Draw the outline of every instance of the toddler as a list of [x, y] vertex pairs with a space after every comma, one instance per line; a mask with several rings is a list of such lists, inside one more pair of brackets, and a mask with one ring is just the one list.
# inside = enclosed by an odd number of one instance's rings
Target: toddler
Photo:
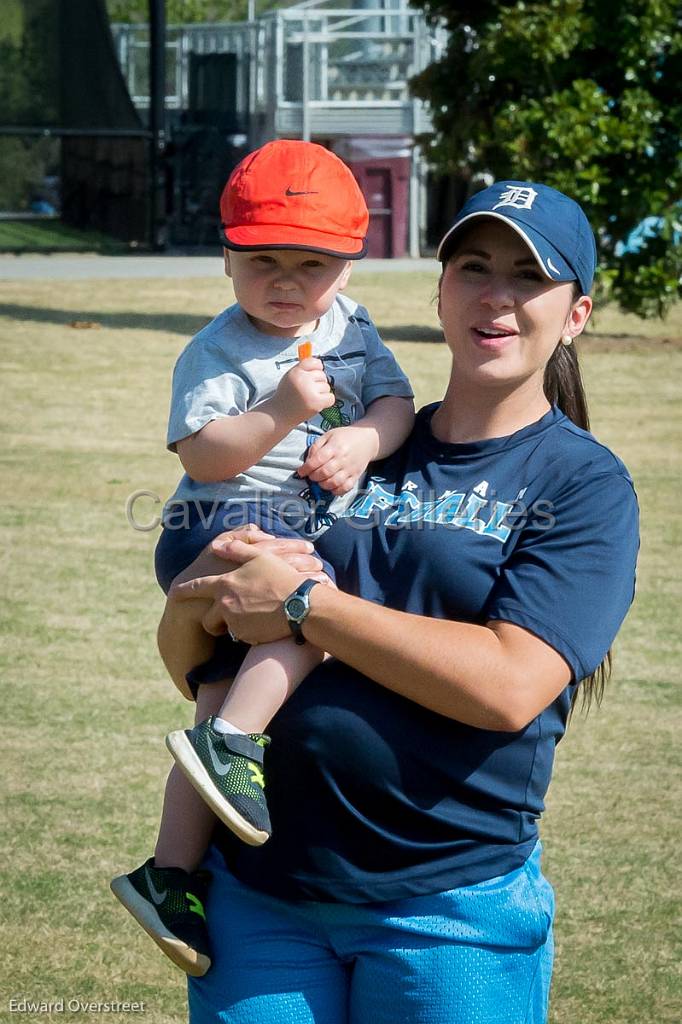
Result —
[[[230, 176], [220, 201], [226, 274], [232, 279], [236, 302], [196, 335], [178, 359], [174, 374], [167, 446], [178, 454], [186, 473], [164, 512], [164, 524], [156, 555], [157, 576], [164, 591], [220, 532], [251, 523], [276, 536], [314, 538], [331, 526], [353, 498], [368, 463], [395, 451], [411, 431], [414, 415], [411, 387], [390, 351], [383, 345], [365, 309], [343, 295], [354, 260], [365, 256], [368, 215], [364, 199], [349, 169], [327, 149], [307, 142], [281, 140], [267, 144], [244, 159]], [[193, 975], [202, 976], [210, 966], [203, 907], [207, 878], [200, 868], [217, 816], [244, 841], [255, 846], [267, 841], [271, 830], [265, 794], [264, 761], [267, 724], [301, 681], [325, 656], [303, 641], [300, 625], [313, 579], [306, 580], [286, 606], [293, 637], [251, 648], [233, 638], [207, 638], [208, 660], [186, 677], [196, 703], [196, 727], [171, 733], [165, 740], [177, 764], [168, 780], [155, 856], [135, 871], [112, 880], [113, 892], [174, 963]], [[323, 580], [333, 586], [333, 568], [325, 563]]]

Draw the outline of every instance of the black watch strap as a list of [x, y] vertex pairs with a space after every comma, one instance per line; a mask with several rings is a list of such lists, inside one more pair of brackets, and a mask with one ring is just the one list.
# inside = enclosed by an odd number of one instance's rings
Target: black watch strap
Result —
[[308, 596], [311, 589], [321, 581], [313, 579], [307, 579], [285, 600], [284, 604], [286, 617], [291, 631], [297, 644], [301, 645], [306, 642], [302, 632], [302, 625], [310, 610]]

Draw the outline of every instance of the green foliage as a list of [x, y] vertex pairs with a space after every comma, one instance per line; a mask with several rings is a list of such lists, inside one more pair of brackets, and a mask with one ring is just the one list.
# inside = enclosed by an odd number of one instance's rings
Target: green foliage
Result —
[[[682, 219], [682, 91], [682, 37], [678, 0], [514, 0], [464, 0], [455, 4], [433, 0], [412, 0], [429, 18], [445, 18], [451, 37], [442, 59], [413, 80], [414, 93], [431, 104], [435, 133], [423, 141], [435, 167], [471, 179], [490, 173], [496, 178], [538, 179], [572, 195], [584, 206], [598, 239], [601, 266], [600, 295], [617, 300], [622, 308], [642, 316], [663, 315], [681, 292], [682, 246], [673, 244]], [[660, 218], [660, 232], [637, 252], [618, 258], [615, 247], [648, 215]]]
[[[168, 24], [185, 24], [201, 22], [207, 23], [214, 22], [242, 20], [247, 17], [247, 0], [165, 0], [166, 18]], [[149, 17], [149, 0], [105, 0], [111, 22], [147, 22]], [[257, 10], [262, 10], [261, 5], [257, 3]]]
[[[57, 7], [22, 5], [12, 0], [3, 12], [6, 16], [0, 26], [0, 96], [2, 100], [0, 123], [7, 125], [50, 124], [56, 119], [58, 98], [52, 85], [59, 78], [56, 64], [58, 57], [55, 47]], [[46, 174], [58, 170], [58, 144], [54, 139], [43, 137], [0, 135], [0, 209], [14, 211], [26, 210], [33, 191], [38, 188]]]
[[58, 166], [58, 142], [50, 138], [41, 138], [5, 136], [0, 138], [0, 210], [17, 212], [27, 209], [33, 191], [39, 188], [45, 175]]
[[20, 0], [4, 0], [3, 9], [3, 15], [0, 21], [0, 40], [6, 40], [16, 42], [20, 41], [23, 25], [23, 18], [24, 12]]
[[56, 118], [58, 98], [52, 84], [59, 79], [58, 56], [54, 43], [57, 32], [57, 13], [56, 6], [46, 11], [37, 7], [25, 9], [23, 19], [16, 17], [16, 10], [9, 8], [10, 19], [8, 28], [0, 33], [0, 96], [2, 100], [0, 124], [42, 123], [49, 124]]

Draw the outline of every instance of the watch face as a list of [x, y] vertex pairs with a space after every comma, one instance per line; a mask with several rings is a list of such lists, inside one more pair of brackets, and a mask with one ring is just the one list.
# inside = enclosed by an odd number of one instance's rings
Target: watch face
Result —
[[303, 615], [306, 609], [306, 604], [304, 600], [298, 597], [292, 597], [287, 603], [287, 612], [290, 618], [297, 620]]

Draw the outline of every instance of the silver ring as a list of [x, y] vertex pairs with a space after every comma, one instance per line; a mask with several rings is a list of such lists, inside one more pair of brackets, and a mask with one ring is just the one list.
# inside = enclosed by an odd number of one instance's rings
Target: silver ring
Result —
[[239, 639], [229, 627], [227, 629], [228, 634], [230, 638], [233, 642], [239, 642]]

